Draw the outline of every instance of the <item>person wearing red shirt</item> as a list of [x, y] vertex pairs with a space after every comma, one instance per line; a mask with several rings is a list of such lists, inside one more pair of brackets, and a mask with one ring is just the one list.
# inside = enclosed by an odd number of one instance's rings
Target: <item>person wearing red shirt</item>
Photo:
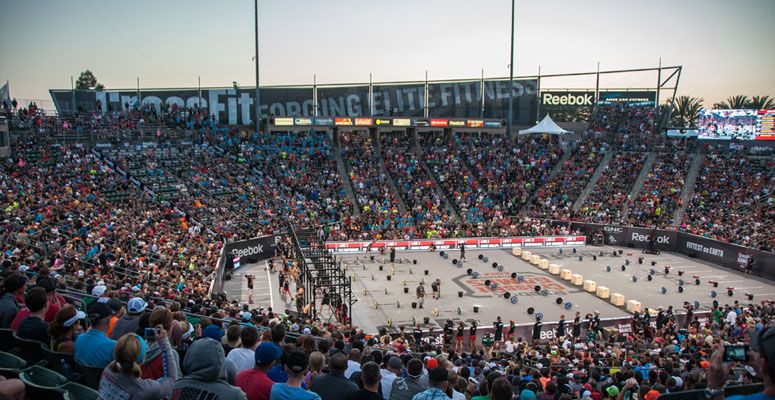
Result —
[[282, 348], [271, 342], [263, 342], [255, 349], [255, 367], [238, 373], [235, 383], [246, 395], [248, 400], [269, 400], [272, 387], [274, 383], [271, 379], [267, 377], [267, 372], [275, 363], [280, 357], [282, 353]]

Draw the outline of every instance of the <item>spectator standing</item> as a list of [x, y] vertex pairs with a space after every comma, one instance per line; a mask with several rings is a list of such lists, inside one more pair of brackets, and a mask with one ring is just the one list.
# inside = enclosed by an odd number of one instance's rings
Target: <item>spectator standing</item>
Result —
[[172, 398], [177, 400], [188, 399], [229, 400], [247, 400], [244, 392], [238, 388], [231, 385], [227, 382], [227, 376], [225, 364], [225, 355], [222, 344], [210, 338], [203, 338], [195, 341], [187, 351], [183, 365], [187, 375], [177, 381], [173, 388]]
[[317, 377], [311, 381], [310, 389], [318, 394], [322, 400], [337, 400], [346, 398], [350, 391], [358, 391], [358, 386], [343, 375], [347, 367], [347, 359], [345, 355], [341, 353], [336, 353], [331, 356], [330, 365], [330, 372], [322, 376]]
[[278, 383], [272, 386], [270, 400], [320, 400], [321, 398], [317, 393], [303, 389], [301, 385], [308, 368], [307, 356], [302, 351], [292, 351], [288, 356], [285, 367], [288, 377], [287, 383]]
[[442, 367], [436, 367], [429, 372], [429, 383], [430, 387], [424, 391], [415, 395], [412, 399], [415, 400], [447, 400], [450, 398], [445, 394], [448, 384], [448, 371]]
[[348, 400], [381, 400], [384, 398], [379, 395], [381, 375], [379, 365], [372, 361], [363, 364], [360, 375], [360, 379], [363, 385], [363, 387], [358, 390], [350, 392], [346, 398]]
[[275, 383], [267, 376], [267, 372], [280, 357], [282, 351], [276, 344], [269, 342], [264, 342], [256, 348], [254, 355], [254, 368], [241, 371], [237, 376], [236, 381], [236, 386], [240, 387], [247, 397], [247, 400], [269, 400], [272, 387]]
[[393, 382], [391, 389], [389, 400], [411, 400], [417, 394], [422, 392], [428, 388], [427, 385], [422, 384], [420, 380], [423, 374], [423, 366], [421, 361], [417, 359], [410, 359], [407, 364], [407, 378], [397, 377]]
[[234, 366], [236, 373], [253, 368], [255, 365], [255, 351], [258, 344], [258, 332], [256, 328], [248, 325], [241, 329], [240, 335], [241, 347], [231, 350], [227, 356], [227, 360]]

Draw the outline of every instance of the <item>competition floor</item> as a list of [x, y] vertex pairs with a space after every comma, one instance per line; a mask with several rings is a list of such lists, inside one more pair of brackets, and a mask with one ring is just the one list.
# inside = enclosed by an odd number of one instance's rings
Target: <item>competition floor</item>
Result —
[[[545, 322], [557, 321], [562, 313], [570, 321], [577, 310], [583, 315], [598, 310], [603, 318], [622, 317], [630, 314], [624, 308], [612, 305], [609, 299], [601, 299], [590, 293], [511, 254], [510, 250], [468, 250], [462, 267], [453, 266], [452, 260], [460, 257], [459, 251], [450, 251], [448, 259], [443, 259], [438, 252], [398, 252], [396, 263], [392, 264], [377, 253], [371, 261], [371, 254], [336, 256], [354, 277], [353, 292], [358, 301], [353, 307], [353, 321], [370, 333], [392, 322], [393, 327], [414, 324], [413, 316], [420, 322], [428, 316], [430, 325], [440, 328], [447, 319], [471, 321], [476, 320], [480, 326], [490, 326], [498, 315], [506, 322], [532, 323], [536, 317], [527, 313], [528, 307], [543, 314]], [[675, 254], [647, 255], [639, 250], [605, 246], [599, 247], [585, 246], [573, 253], [571, 249], [545, 248], [528, 249], [533, 253], [596, 282], [598, 286], [607, 286], [611, 293], [622, 293], [626, 300], [635, 299], [648, 308], [672, 306], [681, 311], [685, 302], [699, 302], [701, 310], [709, 310], [713, 301], [710, 292], [717, 291], [716, 300], [721, 304], [731, 304], [736, 300], [749, 303], [745, 293], [754, 294], [753, 302], [775, 298], [775, 283], [757, 277], [746, 277], [741, 273]], [[425, 282], [426, 295], [424, 309], [413, 309], [410, 304], [416, 301], [415, 291], [421, 279]], [[430, 283], [436, 279], [441, 279], [441, 299], [432, 300]], [[519, 299], [515, 305], [502, 296], [506, 292]], [[488, 279], [498, 285], [494, 291], [483, 283]], [[550, 293], [545, 296], [534, 290], [536, 284]], [[512, 273], [525, 276], [523, 282], [511, 278]], [[478, 272], [479, 278], [474, 278], [466, 273], [468, 269]], [[504, 265], [503, 272], [493, 268], [493, 262]], [[678, 293], [679, 279], [684, 281], [684, 292]], [[733, 296], [728, 296], [726, 287], [734, 287]], [[652, 267], [655, 271], [651, 281], [646, 281]], [[479, 254], [488, 257], [488, 263], [478, 259]], [[670, 274], [664, 274], [664, 266], [671, 266]], [[700, 285], [695, 284], [694, 274], [700, 277]], [[720, 284], [715, 288], [707, 281], [716, 281]], [[564, 308], [566, 301], [571, 303], [571, 309]], [[558, 297], [562, 297], [562, 304], [555, 303]], [[685, 271], [682, 277], [677, 276], [679, 270]], [[479, 312], [474, 314], [474, 306], [479, 306]], [[638, 263], [638, 257], [643, 257], [643, 264]], [[458, 297], [458, 291], [463, 291], [463, 297]], [[624, 254], [612, 256], [620, 250]], [[663, 286], [667, 293], [660, 293]]]

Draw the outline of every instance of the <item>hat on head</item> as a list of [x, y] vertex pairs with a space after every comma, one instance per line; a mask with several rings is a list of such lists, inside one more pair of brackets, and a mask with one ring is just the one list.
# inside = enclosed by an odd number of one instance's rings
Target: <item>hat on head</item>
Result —
[[448, 381], [449, 377], [448, 371], [444, 368], [440, 367], [436, 367], [429, 371], [429, 381], [434, 382], [439, 382]]
[[76, 313], [76, 315], [69, 319], [65, 321], [64, 321], [63, 325], [66, 327], [71, 327], [78, 321], [86, 318], [86, 314], [82, 311], [78, 310]]
[[425, 363], [426, 369], [430, 370], [434, 369], [438, 367], [438, 361], [434, 358], [428, 358]]
[[616, 386], [611, 386], [607, 388], [606, 391], [610, 397], [618, 397], [618, 396], [620, 392], [619, 388]]
[[297, 351], [292, 351], [288, 356], [286, 363], [286, 367], [290, 370], [296, 373], [300, 373], [306, 369], [308, 365], [307, 357], [303, 352]]
[[112, 298], [107, 301], [107, 305], [110, 307], [114, 314], [121, 310], [122, 306], [123, 308], [123, 303], [117, 298]]
[[388, 362], [388, 367], [394, 369], [402, 369], [403, 365], [400, 358], [395, 356], [391, 356]]
[[96, 321], [112, 316], [113, 312], [109, 306], [106, 303], [96, 302], [91, 304], [88, 310], [88, 316], [91, 321]]
[[216, 325], [212, 324], [206, 327], [202, 332], [202, 337], [208, 337], [220, 342], [224, 334], [223, 330]]
[[246, 322], [251, 320], [252, 319], [252, 315], [250, 312], [246, 311], [245, 311], [241, 313], [241, 316], [242, 320]]
[[522, 400], [532, 400], [536, 398], [536, 394], [532, 391], [527, 389], [521, 392], [520, 395], [519, 399]]
[[309, 327], [305, 327], [302, 332], [305, 335], [310, 335], [311, 333], [311, 331]]
[[107, 289], [108, 288], [104, 285], [96, 285], [92, 290], [92, 295], [97, 296], [99, 296], [98, 297], [103, 295]]
[[261, 365], [265, 365], [270, 363], [275, 360], [279, 359], [282, 354], [282, 349], [274, 343], [270, 342], [263, 342], [256, 348], [255, 355], [255, 363]]
[[137, 297], [132, 297], [127, 304], [127, 309], [128, 313], [136, 314], [144, 311], [147, 307], [147, 303], [141, 298]]

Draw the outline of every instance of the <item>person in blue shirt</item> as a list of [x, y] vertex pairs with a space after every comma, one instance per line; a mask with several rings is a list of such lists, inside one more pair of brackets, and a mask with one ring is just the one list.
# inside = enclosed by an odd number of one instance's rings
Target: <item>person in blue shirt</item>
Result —
[[287, 383], [275, 383], [272, 387], [270, 394], [270, 400], [321, 400], [320, 396], [316, 393], [303, 389], [301, 383], [308, 369], [308, 362], [307, 357], [302, 351], [291, 351], [288, 355], [285, 367], [288, 378]]
[[114, 358], [113, 351], [117, 342], [109, 338], [106, 334], [109, 324], [110, 317], [113, 316], [112, 309], [104, 302], [94, 302], [88, 309], [88, 317], [91, 324], [91, 329], [87, 332], [77, 337], [74, 344], [74, 355], [75, 361], [83, 365], [95, 368], [105, 368]]

